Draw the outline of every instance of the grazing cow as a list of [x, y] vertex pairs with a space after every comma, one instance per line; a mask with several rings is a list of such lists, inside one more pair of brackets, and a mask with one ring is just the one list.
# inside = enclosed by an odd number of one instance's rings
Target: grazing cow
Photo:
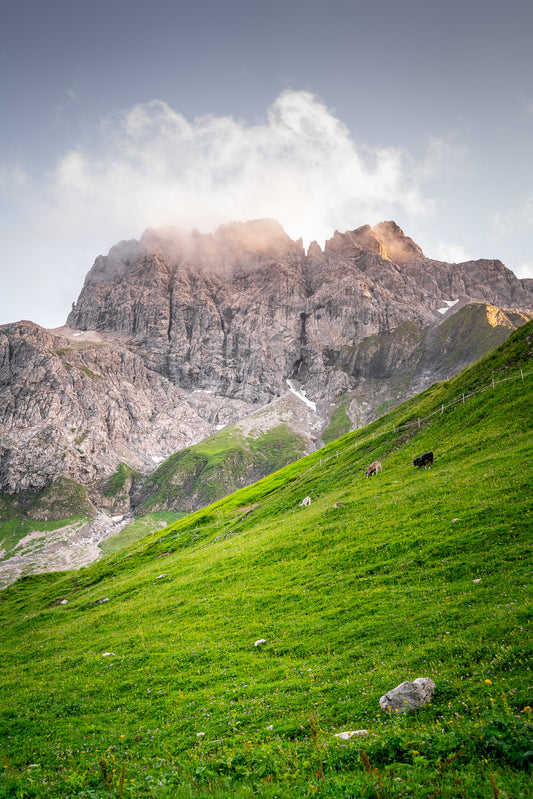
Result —
[[382, 472], [382, 467], [381, 462], [377, 461], [375, 461], [369, 465], [366, 471], [366, 477], [372, 476], [374, 474], [378, 474], [381, 470]]
[[307, 507], [311, 505], [311, 498], [308, 496], [306, 496], [302, 501], [300, 504], [301, 507]]
[[423, 466], [426, 470], [428, 466], [431, 468], [433, 464], [433, 452], [427, 452], [413, 460], [413, 465], [419, 469]]

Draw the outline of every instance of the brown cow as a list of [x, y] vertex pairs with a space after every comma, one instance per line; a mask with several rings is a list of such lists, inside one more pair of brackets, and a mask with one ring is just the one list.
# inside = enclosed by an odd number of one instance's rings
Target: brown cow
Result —
[[377, 461], [375, 461], [369, 465], [366, 471], [366, 477], [372, 476], [374, 474], [378, 474], [381, 470], [382, 472], [382, 466], [381, 462]]

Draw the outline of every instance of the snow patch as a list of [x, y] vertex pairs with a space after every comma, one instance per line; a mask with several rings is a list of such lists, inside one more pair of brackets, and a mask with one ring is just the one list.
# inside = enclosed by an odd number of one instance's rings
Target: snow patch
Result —
[[316, 403], [308, 399], [305, 395], [306, 392], [299, 388], [299, 384], [295, 381], [287, 379], [286, 382], [291, 392], [293, 393], [315, 412], [316, 412]]
[[450, 301], [444, 300], [445, 304], [446, 302], [446, 307], [438, 309], [438, 312], [442, 314], [446, 313], [449, 309], [450, 308], [454, 306], [459, 300], [457, 298], [456, 300]]

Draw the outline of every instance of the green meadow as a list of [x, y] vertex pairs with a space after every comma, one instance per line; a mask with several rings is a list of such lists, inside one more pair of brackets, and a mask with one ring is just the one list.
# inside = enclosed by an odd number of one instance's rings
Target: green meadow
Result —
[[[23, 578], [0, 593], [1, 624], [0, 797], [148, 797], [186, 799], [243, 797], [292, 798], [532, 797], [533, 689], [531, 618], [532, 518], [533, 325], [519, 329], [504, 345], [451, 381], [438, 384], [366, 427], [329, 443], [327, 447], [222, 500], [108, 554], [86, 569]], [[380, 710], [379, 697], [403, 681], [430, 676], [437, 685], [433, 700], [416, 713], [391, 715]], [[417, 470], [412, 459], [429, 450], [434, 451], [434, 468]], [[364, 469], [378, 458], [383, 472], [367, 480]], [[337, 733], [366, 729], [367, 733], [344, 740]], [[308, 508], [299, 505], [306, 495], [313, 500]]]

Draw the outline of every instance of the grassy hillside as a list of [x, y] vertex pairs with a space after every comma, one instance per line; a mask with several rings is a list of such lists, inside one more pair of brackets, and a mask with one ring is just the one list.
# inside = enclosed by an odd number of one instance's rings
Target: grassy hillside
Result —
[[199, 506], [207, 505], [293, 461], [302, 456], [306, 448], [306, 441], [286, 424], [279, 424], [273, 429], [246, 436], [235, 426], [228, 427], [197, 444], [176, 453], [169, 458], [150, 475], [136, 498], [137, 512], [144, 512], [179, 509], [190, 511]]
[[[533, 674], [531, 670], [531, 584], [533, 364], [533, 324], [518, 330], [499, 350], [447, 383], [437, 385], [367, 427], [229, 497], [79, 572], [25, 578], [0, 593], [2, 705], [0, 731], [3, 764], [0, 797], [281, 797], [531, 797]], [[404, 680], [430, 676], [438, 686], [432, 702], [416, 714], [388, 716], [379, 707], [380, 696]], [[414, 470], [412, 459], [430, 449], [436, 455], [432, 470]], [[384, 466], [381, 475], [366, 480], [363, 469], [378, 457]], [[334, 734], [361, 728], [369, 734], [342, 741]], [[307, 494], [313, 499], [310, 508], [298, 505]]]

